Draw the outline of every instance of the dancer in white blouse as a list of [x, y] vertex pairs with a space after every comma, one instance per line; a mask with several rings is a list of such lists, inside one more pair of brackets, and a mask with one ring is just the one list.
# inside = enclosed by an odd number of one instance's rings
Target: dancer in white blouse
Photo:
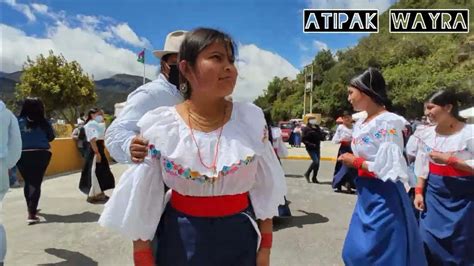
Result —
[[402, 133], [406, 122], [404, 118], [386, 110], [390, 103], [387, 97], [384, 78], [378, 70], [370, 68], [362, 74], [351, 80], [348, 90], [348, 99], [356, 111], [366, 111], [368, 115], [366, 119], [359, 119], [354, 126], [352, 138], [352, 149], [354, 154], [346, 153], [337, 158], [348, 166], [358, 169], [358, 176], [355, 180], [358, 197], [344, 245], [343, 252], [343, 259], [346, 265], [390, 265], [397, 266], [401, 265], [412, 266], [426, 265], [426, 261], [414, 214], [411, 208], [411, 203], [405, 190], [403, 183], [408, 181], [408, 169], [403, 153], [403, 138]]
[[[187, 34], [181, 46], [179, 56], [179, 67], [181, 75], [180, 89], [187, 101], [174, 107], [161, 107], [146, 114], [138, 123], [144, 137], [150, 141], [149, 154], [141, 164], [134, 165], [123, 174], [99, 221], [101, 225], [115, 229], [134, 241], [134, 261], [140, 265], [153, 265], [153, 257], [150, 244], [157, 230], [158, 247], [156, 253], [156, 263], [161, 266], [172, 265], [269, 265], [272, 236], [272, 217], [278, 215], [277, 206], [284, 203], [286, 187], [283, 171], [269, 141], [266, 124], [262, 110], [254, 105], [227, 101], [225, 97], [231, 94], [235, 86], [237, 71], [234, 64], [235, 44], [227, 34], [211, 29], [199, 28]], [[168, 204], [165, 199], [163, 182], [172, 189]]]
[[[341, 144], [337, 155], [339, 156], [347, 152], [352, 153], [351, 144], [352, 139], [353, 123], [352, 117], [349, 112], [345, 111], [342, 116], [343, 123], [337, 127], [336, 132], [333, 137], [332, 142], [335, 144]], [[346, 166], [342, 164], [342, 162], [338, 161], [335, 167], [333, 180], [332, 185], [333, 189], [336, 189], [337, 192], [340, 192], [343, 184], [346, 188], [348, 193], [352, 193], [352, 189], [355, 187], [354, 180], [358, 172], [354, 169]]]
[[418, 184], [415, 190], [415, 207], [422, 211], [420, 219], [420, 229], [422, 238], [425, 244], [428, 261], [430, 265], [474, 265], [474, 227], [472, 223], [474, 216], [474, 125], [467, 125], [458, 113], [458, 97], [453, 91], [441, 90], [436, 92], [429, 98], [427, 106], [428, 116], [437, 125], [424, 128], [415, 132], [418, 144], [418, 149], [415, 166], [415, 171], [418, 177]]

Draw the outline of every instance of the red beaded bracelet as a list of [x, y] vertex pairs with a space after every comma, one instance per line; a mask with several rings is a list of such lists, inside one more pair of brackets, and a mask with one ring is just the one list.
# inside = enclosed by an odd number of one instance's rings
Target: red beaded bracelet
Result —
[[261, 239], [260, 248], [271, 248], [272, 246], [272, 238], [273, 234], [271, 233], [261, 233]]
[[359, 169], [361, 169], [363, 165], [363, 164], [365, 161], [365, 159], [360, 157], [356, 157], [353, 162], [352, 164], [354, 168]]
[[447, 161], [447, 165], [451, 166], [455, 166], [459, 161], [460, 160], [456, 157], [454, 156], [450, 156], [452, 157], [449, 157]]
[[415, 187], [415, 195], [423, 195], [423, 188], [421, 187]]
[[151, 248], [146, 248], [148, 249], [137, 250], [139, 251], [134, 251], [133, 255], [134, 261], [134, 265], [137, 266], [154, 266], [154, 260], [153, 253]]

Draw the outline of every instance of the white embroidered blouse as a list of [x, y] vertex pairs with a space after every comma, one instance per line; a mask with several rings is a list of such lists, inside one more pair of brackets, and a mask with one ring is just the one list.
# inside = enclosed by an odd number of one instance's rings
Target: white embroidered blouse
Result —
[[435, 132], [436, 126], [430, 126], [415, 132], [413, 136], [417, 138], [418, 148], [417, 156], [415, 162], [415, 173], [418, 177], [427, 179], [429, 172], [429, 162], [434, 163], [429, 156], [430, 151], [436, 151], [450, 154], [466, 162], [469, 166], [474, 168], [474, 125], [470, 124], [465, 124], [461, 130], [451, 135], [441, 135]]
[[336, 132], [333, 137], [332, 140], [332, 141], [334, 144], [338, 144], [342, 142], [343, 141], [349, 141], [349, 143], [352, 139], [352, 134], [353, 130], [349, 128], [342, 124], [337, 127]]
[[89, 142], [93, 139], [100, 140], [104, 140], [105, 134], [105, 123], [99, 123], [94, 120], [90, 120], [85, 126], [84, 124], [85, 134], [88, 142]]
[[394, 182], [399, 180], [406, 184], [411, 183], [413, 179], [408, 170], [407, 164], [403, 154], [403, 137], [402, 132], [407, 122], [403, 117], [390, 112], [385, 112], [378, 115], [367, 123], [363, 123], [365, 119], [359, 119], [354, 125], [352, 137], [352, 149], [355, 156], [364, 158], [367, 163], [369, 171], [374, 173], [376, 177], [384, 181], [390, 180]]
[[[198, 156], [198, 150], [187, 125], [177, 112], [175, 107], [160, 107], [147, 113], [138, 123], [142, 134], [150, 142], [150, 152], [143, 163], [131, 166], [122, 176], [111, 198], [107, 203], [99, 221], [102, 226], [109, 227], [132, 239], [152, 240], [165, 205], [163, 181], [170, 188], [183, 195], [196, 196], [214, 196], [239, 194], [249, 192], [251, 202], [257, 219], [266, 219], [278, 215], [278, 205], [283, 204], [286, 191], [286, 184], [283, 170], [268, 139], [266, 124], [262, 110], [253, 104], [234, 102], [230, 120], [224, 126], [220, 142], [217, 163], [218, 174], [202, 165]], [[193, 130], [204, 163], [210, 165], [214, 157], [219, 130], [208, 133]]]

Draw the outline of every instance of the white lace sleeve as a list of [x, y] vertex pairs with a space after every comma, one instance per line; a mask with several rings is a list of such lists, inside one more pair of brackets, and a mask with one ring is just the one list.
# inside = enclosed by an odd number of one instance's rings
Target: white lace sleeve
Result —
[[[165, 205], [164, 196], [164, 186], [160, 161], [160, 152], [150, 145], [149, 155], [145, 159], [143, 163], [133, 165], [123, 173], [118, 184], [106, 205], [99, 220], [99, 225], [117, 230], [119, 233], [132, 240], [152, 240], [160, 220]], [[157, 121], [156, 111], [153, 111], [146, 114], [138, 123], [144, 137], [153, 143], [153, 123]]]
[[112, 196], [106, 204], [99, 220], [99, 225], [119, 231], [119, 233], [132, 240], [152, 240], [155, 234], [164, 206], [164, 188], [159, 161], [150, 159], [146, 159], [144, 163], [132, 165], [121, 177], [119, 183], [113, 192]]
[[414, 171], [416, 176], [419, 178], [425, 179], [428, 177], [429, 171], [429, 160], [427, 152], [423, 149], [422, 145], [418, 145], [420, 146], [417, 151], [416, 156], [414, 167]]
[[257, 218], [262, 220], [271, 218], [278, 215], [278, 206], [284, 203], [284, 197], [286, 194], [287, 190], [284, 172], [274, 152], [270, 142], [267, 140], [263, 154], [257, 157], [258, 162], [256, 177], [256, 182], [250, 192], [251, 201]]
[[340, 124], [337, 128], [335, 133], [332, 139], [332, 143], [337, 144], [339, 144], [341, 142], [341, 138], [342, 128]]

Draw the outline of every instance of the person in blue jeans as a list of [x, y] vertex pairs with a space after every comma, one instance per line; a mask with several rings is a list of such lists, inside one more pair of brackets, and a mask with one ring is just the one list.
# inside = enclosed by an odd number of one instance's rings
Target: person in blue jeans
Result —
[[304, 175], [308, 183], [310, 183], [309, 177], [312, 172], [312, 177], [311, 181], [314, 183], [319, 183], [317, 176], [319, 170], [320, 160], [320, 144], [323, 139], [324, 141], [324, 135], [321, 130], [317, 123], [316, 119], [308, 119], [308, 124], [303, 130], [302, 142], [305, 144], [306, 149], [308, 153], [311, 158], [312, 162]]

